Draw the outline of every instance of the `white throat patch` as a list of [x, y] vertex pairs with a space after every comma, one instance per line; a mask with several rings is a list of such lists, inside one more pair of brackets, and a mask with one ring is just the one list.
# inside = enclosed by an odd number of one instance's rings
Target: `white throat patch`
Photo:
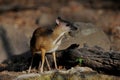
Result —
[[60, 43], [58, 42], [62, 40], [62, 36], [63, 36], [65, 32], [62, 33], [54, 40], [53, 45], [57, 45], [55, 44]]

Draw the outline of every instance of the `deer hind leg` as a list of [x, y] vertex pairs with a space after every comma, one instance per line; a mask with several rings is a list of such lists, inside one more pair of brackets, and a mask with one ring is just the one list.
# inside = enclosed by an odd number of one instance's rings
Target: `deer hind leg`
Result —
[[48, 60], [46, 56], [45, 55], [46, 62], [49, 70], [51, 70], [51, 68]]
[[[45, 56], [46, 50], [42, 48], [41, 51], [41, 55], [42, 63], [40, 68], [40, 72], [43, 72], [43, 69], [45, 60]], [[39, 65], [40, 67], [40, 64]]]
[[32, 55], [32, 57], [30, 65], [28, 71], [29, 74], [30, 72], [32, 67], [34, 55]]
[[55, 69], [59, 69], [57, 67], [56, 57], [56, 53], [54, 52], [52, 53], [55, 66]]

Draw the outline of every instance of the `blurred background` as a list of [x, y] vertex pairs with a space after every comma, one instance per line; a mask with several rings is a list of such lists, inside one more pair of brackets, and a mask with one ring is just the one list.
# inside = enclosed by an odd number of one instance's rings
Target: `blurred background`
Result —
[[[120, 0], [0, 0], [0, 49], [1, 53], [0, 54], [1, 56], [0, 61], [3, 60], [4, 57], [2, 56], [12, 56], [13, 53], [21, 54], [29, 50], [29, 40], [31, 37], [32, 33], [37, 27], [51, 25], [54, 23], [55, 23], [55, 19], [59, 16], [60, 16], [65, 19], [72, 22], [78, 22], [91, 23], [98, 27], [102, 29], [109, 40], [111, 45], [109, 46], [114, 50], [119, 51], [120, 49]], [[3, 54], [3, 53], [7, 53], [8, 54]]]

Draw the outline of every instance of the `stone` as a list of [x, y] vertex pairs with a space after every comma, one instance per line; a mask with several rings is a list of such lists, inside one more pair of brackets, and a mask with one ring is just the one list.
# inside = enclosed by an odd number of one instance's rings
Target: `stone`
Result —
[[4, 62], [4, 60], [9, 59], [14, 55], [19, 55], [24, 53], [29, 50], [29, 43], [28, 45], [29, 40], [27, 36], [26, 36], [24, 32], [21, 31], [14, 26], [6, 25], [0, 25], [0, 52], [1, 50], [0, 55], [0, 63]]
[[52, 25], [54, 23], [55, 19], [55, 17], [53, 15], [45, 13], [44, 12], [41, 16], [36, 19], [36, 24], [40, 26], [40, 27], [49, 26], [47, 25]]
[[41, 73], [34, 73], [24, 74], [17, 76], [17, 78], [13, 80], [81, 80], [82, 76], [86, 76], [83, 78], [86, 78], [90, 76], [91, 78], [91, 76], [95, 76], [96, 74], [97, 73], [92, 70], [88, 71], [87, 70], [87, 74], [86, 71], [80, 71], [84, 68], [84, 69], [88, 69], [86, 67], [75, 67], [77, 68], [72, 68], [68, 70], [54, 70], [48, 71]]
[[120, 42], [120, 26], [117, 26], [113, 28], [112, 31], [111, 41], [112, 43], [112, 50], [116, 51], [120, 51], [120, 44], [119, 46]]
[[110, 41], [107, 36], [103, 31], [103, 30], [99, 28], [91, 23], [76, 22], [75, 21], [74, 26], [75, 26], [79, 29], [75, 31], [71, 31], [70, 34], [72, 36], [66, 36], [62, 42], [62, 43], [59, 48], [59, 50], [65, 49], [71, 45], [72, 44], [79, 44], [81, 48], [82, 46], [83, 48], [84, 44], [86, 44], [91, 47], [96, 46], [98, 46], [104, 49], [104, 50], [108, 50], [106, 51], [110, 50], [111, 43], [110, 42]]

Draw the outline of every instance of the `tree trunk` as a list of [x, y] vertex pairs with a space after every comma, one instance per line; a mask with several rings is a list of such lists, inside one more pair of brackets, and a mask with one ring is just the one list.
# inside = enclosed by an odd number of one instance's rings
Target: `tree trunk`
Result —
[[90, 47], [79, 48], [81, 49], [76, 48], [79, 46], [75, 44], [72, 45], [68, 48], [64, 50], [60, 51], [57, 52], [57, 61], [58, 65], [61, 65], [67, 67], [65, 68], [70, 68], [76, 65], [80, 64], [82, 66], [87, 66], [99, 72], [103, 72], [109, 74], [120, 75], [120, 53], [118, 52], [111, 51], [107, 52], [105, 51], [101, 48], [96, 46], [94, 47], [88, 48]]

